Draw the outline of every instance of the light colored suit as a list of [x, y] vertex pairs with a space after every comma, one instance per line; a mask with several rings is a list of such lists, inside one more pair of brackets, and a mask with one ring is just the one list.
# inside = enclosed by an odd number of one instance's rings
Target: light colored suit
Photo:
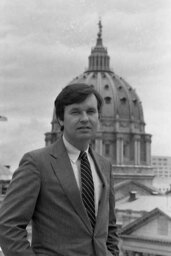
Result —
[[[118, 255], [118, 240], [116, 232], [116, 227], [114, 209], [114, 197], [113, 184], [111, 176], [111, 166], [109, 162], [91, 150], [91, 155], [94, 161], [103, 185], [102, 194], [99, 206], [94, 233], [92, 231], [91, 225], [81, 199], [80, 192], [77, 186], [69, 158], [62, 140], [60, 140], [48, 147], [25, 154], [20, 163], [19, 167], [14, 174], [5, 199], [0, 210], [0, 244], [6, 256], [33, 256], [37, 255], [42, 256], [105, 256]], [[26, 227], [32, 219], [32, 246], [27, 240]]]

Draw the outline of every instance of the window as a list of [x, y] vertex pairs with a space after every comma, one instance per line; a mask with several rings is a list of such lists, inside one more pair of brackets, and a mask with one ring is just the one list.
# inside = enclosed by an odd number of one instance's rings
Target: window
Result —
[[109, 89], [109, 85], [107, 84], [103, 87], [107, 90]]
[[105, 155], [108, 156], [110, 155], [110, 144], [105, 144]]
[[135, 105], [137, 103], [137, 99], [135, 98], [132, 100]]
[[104, 98], [106, 104], [110, 104], [111, 102], [111, 97], [108, 96]]
[[126, 103], [126, 99], [127, 100], [125, 96], [124, 96], [120, 98], [120, 100], [122, 103]]

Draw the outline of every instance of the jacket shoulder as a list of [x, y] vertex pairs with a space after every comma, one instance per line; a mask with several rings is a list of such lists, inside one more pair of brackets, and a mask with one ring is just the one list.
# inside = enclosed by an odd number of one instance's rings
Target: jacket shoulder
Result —
[[49, 154], [56, 148], [59, 143], [59, 141], [57, 141], [55, 142], [50, 145], [46, 146], [36, 149], [33, 150], [26, 153], [25, 155], [30, 155], [34, 157], [40, 156], [43, 155]]

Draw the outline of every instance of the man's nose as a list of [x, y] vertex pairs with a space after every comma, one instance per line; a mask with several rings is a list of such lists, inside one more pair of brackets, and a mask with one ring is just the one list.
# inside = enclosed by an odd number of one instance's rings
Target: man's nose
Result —
[[80, 120], [80, 121], [84, 122], [88, 121], [89, 117], [88, 119], [88, 116], [86, 112], [82, 112], [82, 114]]

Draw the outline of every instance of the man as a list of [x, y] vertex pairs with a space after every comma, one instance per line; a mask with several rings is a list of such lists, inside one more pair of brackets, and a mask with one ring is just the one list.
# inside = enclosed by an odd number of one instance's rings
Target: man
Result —
[[[106, 256], [118, 255], [118, 239], [116, 231], [116, 221], [114, 211], [114, 199], [113, 182], [110, 163], [102, 157], [94, 152], [89, 145], [96, 132], [102, 103], [102, 99], [96, 90], [91, 86], [84, 84], [74, 84], [65, 87], [57, 97], [55, 101], [56, 115], [63, 132], [62, 138], [48, 147], [25, 154], [20, 163], [19, 167], [15, 172], [0, 212], [0, 244], [5, 255], [11, 256]], [[32, 226], [32, 241], [31, 246], [27, 240], [26, 228], [31, 220]]]

